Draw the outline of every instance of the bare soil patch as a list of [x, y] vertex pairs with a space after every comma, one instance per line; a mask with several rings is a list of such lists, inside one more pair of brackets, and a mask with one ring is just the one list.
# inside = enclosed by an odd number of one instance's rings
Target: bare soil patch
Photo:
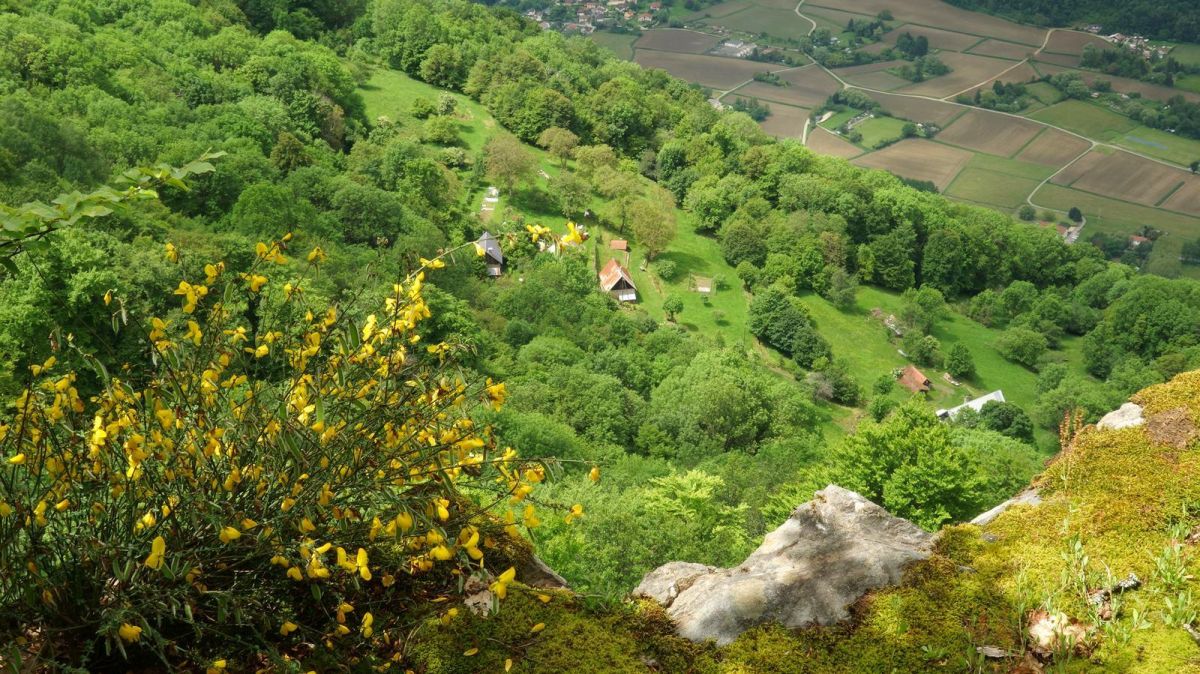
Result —
[[1000, 156], [1009, 157], [1016, 153], [1045, 127], [1031, 121], [982, 110], [970, 110], [936, 136], [938, 140], [974, 150]]
[[1014, 65], [1013, 61], [963, 53], [943, 53], [938, 56], [953, 69], [951, 73], [907, 87], [904, 92], [927, 96], [944, 97], [955, 94], [984, 81], [990, 80]]
[[1072, 31], [1057, 30], [1052, 33], [1044, 51], [1063, 54], [1082, 55], [1085, 47], [1090, 44], [1100, 48], [1113, 48], [1113, 45], [1102, 38], [1092, 34]]
[[1069, 186], [1089, 171], [1096, 167], [1106, 157], [1101, 152], [1091, 151], [1051, 179], [1051, 183], [1064, 186]]
[[990, 39], [970, 49], [967, 53], [1017, 60], [1021, 60], [1036, 50], [1031, 46]]
[[805, 123], [809, 116], [809, 110], [802, 108], [783, 105], [771, 105], [772, 114], [760, 124], [765, 132], [778, 138], [802, 138]]
[[1090, 143], [1073, 135], [1054, 129], [1047, 129], [1031, 143], [1017, 155], [1016, 159], [1053, 167], [1061, 167], [1077, 157], [1090, 147]]
[[1200, 180], [1191, 179], [1160, 206], [1166, 209], [1189, 214], [1200, 215]]
[[894, 116], [917, 122], [932, 122], [944, 127], [955, 117], [963, 112], [964, 108], [948, 103], [925, 99], [882, 93], [875, 93], [868, 92], [869, 96], [881, 104], [883, 108]]
[[883, 42], [894, 46], [901, 35], [907, 33], [911, 34], [914, 38], [923, 36], [927, 38], [931, 49], [939, 49], [953, 51], [963, 51], [979, 42], [981, 38], [976, 35], [968, 35], [963, 33], [944, 30], [925, 26], [908, 24], [896, 28], [885, 35]]
[[[996, 17], [957, 8], [937, 0], [907, 0], [899, 3], [894, 0], [838, 0], [835, 7], [832, 0], [822, 0], [812, 6], [824, 9], [836, 9], [874, 16], [884, 9], [890, 10], [898, 21], [917, 24], [986, 37], [994, 37], [1011, 41], [1040, 46], [1044, 38], [1045, 31], [1018, 24]], [[809, 5], [807, 1], [801, 9], [802, 14]]]
[[706, 52], [720, 42], [720, 38], [689, 30], [667, 29], [654, 29], [643, 32], [640, 38], [635, 45], [638, 49], [650, 49], [683, 53], [701, 54]]
[[1124, 152], [1119, 151], [1102, 157], [1097, 163], [1072, 184], [1072, 188], [1148, 206], [1154, 206], [1181, 183], [1189, 180], [1200, 180], [1191, 176], [1186, 172]]
[[855, 157], [863, 153], [861, 149], [831, 132], [819, 127], [813, 127], [809, 132], [807, 146], [814, 151], [821, 154], [831, 155], [844, 158], [850, 158]]
[[757, 97], [764, 100], [779, 102], [800, 107], [815, 107], [824, 103], [827, 98], [840, 89], [840, 85], [822, 69], [812, 66], [780, 73], [779, 78], [788, 83], [785, 88], [759, 82], [753, 82], [738, 90], [737, 93]]
[[634, 60], [645, 68], [661, 68], [678, 78], [723, 90], [728, 90], [752, 78], [755, 72], [760, 72], [766, 69], [763, 64], [737, 59], [642, 49], [637, 49]]
[[853, 163], [862, 167], [887, 170], [904, 177], [920, 180], [929, 180], [936, 184], [940, 190], [944, 190], [970, 159], [972, 155], [968, 151], [922, 139], [909, 139], [894, 144], [882, 150], [854, 159]]

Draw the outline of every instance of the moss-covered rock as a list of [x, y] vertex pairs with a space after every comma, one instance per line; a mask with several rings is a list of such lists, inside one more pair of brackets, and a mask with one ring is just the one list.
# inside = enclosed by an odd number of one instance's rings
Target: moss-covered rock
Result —
[[[1083, 429], [1036, 480], [1043, 499], [1039, 506], [1013, 506], [985, 527], [958, 525], [941, 530], [933, 557], [910, 566], [901, 585], [867, 595], [855, 607], [849, 624], [793, 630], [768, 625], [751, 630], [724, 648], [679, 639], [663, 609], [649, 602], [594, 607], [567, 593], [514, 590], [497, 615], [487, 618], [464, 615], [446, 625], [431, 622], [417, 632], [408, 650], [410, 665], [418, 672], [504, 671], [506, 658], [513, 660], [512, 672], [852, 672], [1015, 671], [1028, 647], [1027, 616], [1035, 609], [1061, 612], [1093, 629], [1089, 648], [1054, 656], [1054, 672], [1200, 672], [1200, 649], [1182, 625], [1200, 614], [1197, 552], [1186, 536], [1200, 525], [1200, 449], [1194, 439], [1182, 449], [1151, 440], [1146, 425], [1118, 430]], [[1192, 372], [1135, 395], [1148, 420], [1168, 411], [1200, 425], [1200, 372]], [[1139, 589], [1115, 595], [1108, 604], [1089, 605], [1087, 595], [1133, 572], [1144, 582]], [[985, 660], [975, 648], [988, 645], [1019, 655], [1006, 660]], [[545, 623], [544, 631], [529, 634], [537, 623]]]

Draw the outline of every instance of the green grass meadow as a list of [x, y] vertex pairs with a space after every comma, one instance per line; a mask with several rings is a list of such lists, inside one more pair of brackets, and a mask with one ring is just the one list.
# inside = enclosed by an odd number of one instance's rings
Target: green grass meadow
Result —
[[1061, 127], [1088, 137], [1108, 142], [1114, 141], [1139, 126], [1129, 118], [1093, 104], [1075, 100], [1067, 100], [1028, 115], [1033, 119]]

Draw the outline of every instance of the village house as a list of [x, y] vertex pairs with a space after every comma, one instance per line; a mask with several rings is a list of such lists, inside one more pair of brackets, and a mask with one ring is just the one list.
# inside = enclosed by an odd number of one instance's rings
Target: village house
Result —
[[910, 364], [904, 367], [899, 378], [899, 383], [905, 388], [914, 393], [925, 393], [931, 390], [931, 381], [919, 370], [914, 366]]
[[491, 277], [497, 277], [502, 274], [504, 259], [501, 249], [497, 240], [490, 232], [484, 231], [480, 238], [476, 242], [477, 247], [482, 253], [487, 270], [487, 275]]
[[599, 280], [601, 289], [621, 302], [637, 302], [637, 292], [636, 287], [628, 271], [615, 259], [611, 259], [599, 273]]

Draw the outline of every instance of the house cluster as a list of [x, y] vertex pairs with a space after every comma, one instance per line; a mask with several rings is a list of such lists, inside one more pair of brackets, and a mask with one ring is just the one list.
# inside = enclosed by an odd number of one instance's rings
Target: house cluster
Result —
[[[621, 264], [618, 258], [622, 252], [627, 265], [629, 258], [629, 243], [625, 240], [617, 239], [610, 242], [610, 249], [617, 254], [597, 273], [600, 290], [621, 302], [634, 302], [638, 300], [637, 288], [626, 266]], [[475, 247], [485, 266], [487, 276], [495, 278], [500, 276], [504, 273], [505, 259], [497, 237], [485, 230], [475, 242]], [[556, 244], [546, 244], [544, 239], [539, 241], [541, 251], [557, 252]], [[708, 286], [699, 292], [711, 293], [711, 280], [706, 280]]]
[[591, 34], [597, 29], [621, 26], [631, 27], [633, 25], [647, 27], [655, 23], [657, 13], [662, 10], [662, 3], [658, 1], [648, 2], [636, 0], [559, 0], [554, 7], [566, 8], [566, 12], [554, 9], [525, 11], [525, 16], [538, 22], [543, 30], [555, 29], [570, 33]]
[[1148, 39], [1139, 35], [1126, 35], [1119, 32], [1102, 37], [1108, 41], [1140, 55], [1145, 59], [1158, 58], [1165, 58], [1172, 48], [1168, 46], [1153, 46]]
[[729, 40], [720, 44], [713, 52], [715, 55], [745, 59], [750, 57], [758, 48], [758, 44], [751, 42], [746, 42], [739, 40]]

